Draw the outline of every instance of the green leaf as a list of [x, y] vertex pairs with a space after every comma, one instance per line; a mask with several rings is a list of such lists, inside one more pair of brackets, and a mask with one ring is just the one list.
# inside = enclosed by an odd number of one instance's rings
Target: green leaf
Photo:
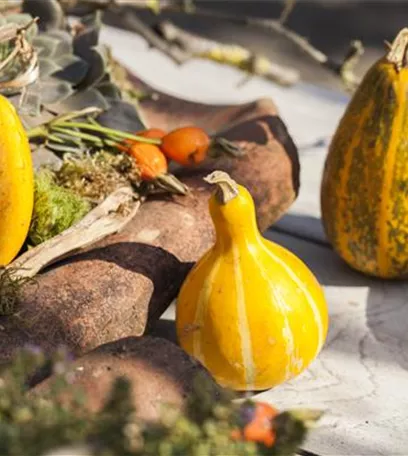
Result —
[[58, 39], [43, 35], [35, 37], [32, 41], [32, 45], [33, 44], [37, 51], [39, 56], [43, 58], [48, 58], [53, 56], [56, 54], [56, 50], [60, 42]]
[[23, 92], [20, 100], [19, 113], [23, 115], [36, 116], [40, 115], [41, 109], [41, 96], [39, 91], [35, 91], [31, 88]]
[[55, 51], [55, 56], [72, 55], [73, 53], [73, 45], [71, 40], [71, 42], [60, 39], [56, 50]]
[[87, 74], [89, 68], [89, 64], [85, 61], [73, 55], [64, 55], [56, 59], [56, 62], [62, 69], [53, 74], [53, 77], [69, 82], [74, 85], [79, 84], [84, 78]]
[[39, 30], [44, 31], [62, 28], [64, 21], [64, 13], [60, 4], [57, 0], [24, 0], [23, 5], [23, 12], [29, 14], [33, 17], [40, 17], [39, 26]]
[[98, 116], [98, 122], [107, 127], [133, 133], [136, 131], [144, 129], [145, 127], [134, 105], [130, 103], [119, 100], [111, 99], [107, 99], [110, 105], [110, 109]]
[[61, 102], [66, 99], [74, 93], [71, 85], [67, 82], [52, 78], [48, 78], [47, 80], [37, 82], [37, 87], [41, 94], [41, 100], [44, 105], [53, 104], [59, 102]]
[[79, 90], [96, 85], [101, 81], [104, 76], [107, 69], [107, 63], [106, 46], [97, 46], [88, 51], [88, 55], [84, 57], [89, 66], [88, 72], [85, 77], [78, 86]]
[[99, 108], [105, 110], [110, 108], [110, 105], [106, 99], [95, 89], [89, 89], [85, 91], [77, 92], [73, 95], [69, 97], [62, 102], [46, 106], [48, 109], [57, 114], [65, 113], [70, 111], [81, 110], [91, 106]]
[[39, 67], [41, 80], [47, 77], [60, 70], [61, 70], [61, 67], [54, 61], [50, 59], [46, 58], [40, 58], [39, 61]]
[[6, 19], [7, 23], [14, 23], [20, 26], [21, 27], [26, 26], [33, 18], [33, 16], [29, 14], [25, 13], [18, 13], [14, 14], [7, 14]]
[[109, 82], [105, 82], [97, 85], [96, 88], [104, 97], [113, 99], [120, 100], [122, 99], [122, 95], [120, 89], [114, 84]]
[[[83, 18], [82, 22], [86, 27], [83, 31], [76, 35], [73, 41], [74, 53], [81, 57], [86, 57], [88, 54], [90, 49], [98, 45], [99, 40], [100, 28], [101, 25], [95, 19], [90, 25], [86, 24], [87, 18]], [[92, 15], [92, 19], [95, 15]]]
[[84, 16], [83, 16], [81, 21], [84, 26], [89, 27], [96, 27], [99, 31], [102, 25], [102, 20], [103, 14], [101, 10], [97, 10], [92, 13]]
[[48, 31], [45, 35], [59, 40], [59, 41], [63, 41], [67, 44], [72, 45], [73, 41], [73, 37], [68, 31], [60, 29], [56, 29], [58, 30], [52, 30]]

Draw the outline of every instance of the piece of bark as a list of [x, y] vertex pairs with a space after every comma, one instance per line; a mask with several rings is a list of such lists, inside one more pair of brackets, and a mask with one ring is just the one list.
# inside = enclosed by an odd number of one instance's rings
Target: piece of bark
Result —
[[[182, 409], [186, 398], [192, 391], [192, 386], [196, 376], [200, 375], [202, 381], [208, 382], [208, 392], [216, 397], [220, 389], [205, 368], [198, 362], [174, 344], [162, 338], [145, 336], [141, 338], [126, 338], [103, 345], [75, 360], [68, 368], [71, 386], [82, 389], [86, 396], [86, 406], [89, 411], [94, 412], [100, 411], [109, 394], [113, 383], [117, 377], [124, 376], [131, 382], [133, 403], [138, 417], [147, 421], [154, 421], [160, 417], [164, 406], [169, 405], [178, 409]], [[29, 393], [42, 395], [47, 392], [56, 378], [51, 376], [37, 385]], [[68, 404], [72, 396], [72, 392], [66, 391], [58, 397], [63, 404]]]
[[[193, 170], [181, 170], [178, 177], [192, 189], [188, 196], [156, 197], [143, 204], [138, 214], [120, 234], [109, 237], [89, 250], [59, 264], [37, 277], [36, 283], [26, 285], [22, 291], [20, 307], [17, 316], [0, 318], [0, 362], [9, 360], [14, 350], [28, 342], [37, 344], [48, 352], [63, 343], [77, 356], [100, 345], [123, 337], [143, 335], [148, 323], [157, 320], [176, 296], [182, 283], [193, 264], [211, 245], [214, 239], [214, 232], [207, 205], [211, 189], [201, 178], [214, 169], [226, 170], [237, 181], [247, 187], [254, 197], [260, 229], [265, 230], [285, 212], [296, 197], [299, 185], [299, 163], [296, 149], [281, 119], [277, 116], [275, 106], [266, 100], [246, 105], [220, 108], [176, 100], [166, 95], [161, 95], [157, 104], [144, 105], [145, 115], [158, 127], [165, 129], [188, 123], [198, 124], [208, 130], [221, 129], [226, 125], [235, 125], [222, 134], [227, 138], [239, 142], [247, 152], [247, 156], [237, 159], [226, 157], [209, 161]], [[171, 99], [177, 108], [172, 108]]]

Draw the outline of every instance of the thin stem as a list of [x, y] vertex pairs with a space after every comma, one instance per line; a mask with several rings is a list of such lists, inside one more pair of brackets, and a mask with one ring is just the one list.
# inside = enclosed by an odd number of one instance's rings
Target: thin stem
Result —
[[53, 131], [61, 133], [66, 134], [85, 140], [101, 146], [103, 146], [103, 141], [99, 137], [74, 130], [69, 130], [65, 128], [58, 126], [53, 126]]
[[279, 22], [283, 25], [286, 21], [287, 22], [289, 16], [292, 12], [295, 6], [296, 2], [296, 0], [285, 0], [284, 8], [283, 9], [279, 18]]
[[48, 130], [47, 129], [44, 125], [40, 125], [29, 130], [27, 132], [28, 139], [42, 138], [46, 138], [48, 134]]
[[98, 132], [115, 137], [125, 139], [142, 142], [150, 144], [161, 145], [161, 139], [147, 138], [143, 137], [124, 132], [99, 125], [94, 125], [78, 122], [63, 122], [58, 124], [59, 127], [68, 128], [77, 128], [85, 130], [94, 131]]
[[61, 138], [56, 135], [52, 134], [49, 134], [47, 138], [47, 139], [52, 141], [56, 143], [63, 144], [66, 142]]
[[68, 133], [60, 133], [60, 132], [53, 135], [54, 136], [55, 136], [62, 140], [66, 143], [73, 143], [78, 146], [82, 146], [83, 143], [81, 139], [74, 137]]
[[104, 111], [103, 110], [99, 108], [93, 107], [89, 107], [82, 110], [75, 111], [64, 114], [57, 117], [53, 120], [50, 123], [50, 125], [58, 124], [64, 122], [65, 122], [82, 117], [100, 114]]
[[104, 142], [104, 144], [110, 147], [112, 147], [116, 149], [120, 146], [121, 146], [121, 143], [113, 140], [105, 139]]

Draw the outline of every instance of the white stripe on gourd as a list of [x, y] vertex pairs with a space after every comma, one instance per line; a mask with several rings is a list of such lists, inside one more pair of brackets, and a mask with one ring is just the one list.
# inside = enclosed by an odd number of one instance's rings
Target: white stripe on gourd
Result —
[[[205, 280], [198, 296], [198, 303], [193, 324], [194, 328], [200, 329], [193, 332], [193, 346], [194, 356], [204, 364], [205, 364], [205, 358], [202, 349], [202, 334], [201, 329], [203, 325], [205, 316], [207, 309], [207, 304], [211, 295], [215, 278], [219, 270], [220, 261], [216, 261], [212, 268], [210, 273]], [[206, 260], [197, 267], [197, 273], [200, 267], [206, 266]], [[209, 250], [207, 257], [208, 258], [212, 252]]]
[[243, 284], [243, 277], [240, 262], [240, 256], [238, 248], [235, 244], [232, 244], [233, 263], [236, 288], [237, 309], [238, 317], [238, 327], [241, 340], [242, 360], [244, 368], [246, 386], [250, 391], [253, 387], [256, 373], [253, 359], [251, 337], [247, 313], [245, 298], [245, 292]]
[[272, 300], [278, 307], [281, 312], [283, 319], [284, 325], [282, 329], [282, 336], [286, 343], [286, 349], [285, 351], [289, 362], [286, 367], [285, 379], [290, 378], [291, 374], [291, 368], [296, 360], [294, 356], [294, 338], [292, 330], [290, 326], [289, 321], [287, 314], [287, 308], [288, 306], [281, 294], [279, 289], [271, 282], [271, 279], [265, 270], [264, 266], [261, 263], [256, 255], [251, 252], [251, 255], [257, 266], [258, 267], [262, 277], [266, 282], [272, 296]]
[[319, 309], [315, 301], [307, 289], [306, 285], [305, 285], [291, 269], [288, 265], [277, 256], [272, 253], [264, 244], [262, 247], [264, 252], [271, 258], [281, 266], [283, 270], [287, 273], [292, 280], [301, 291], [304, 295], [313, 313], [315, 322], [318, 330], [318, 341], [316, 351], [317, 354], [321, 349], [324, 342], [324, 331]]

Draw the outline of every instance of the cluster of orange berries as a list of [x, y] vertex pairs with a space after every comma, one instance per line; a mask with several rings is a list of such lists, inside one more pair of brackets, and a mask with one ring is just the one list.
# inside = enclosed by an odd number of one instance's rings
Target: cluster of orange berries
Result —
[[153, 128], [137, 132], [136, 135], [142, 138], [154, 139], [161, 140], [156, 144], [132, 140], [126, 140], [120, 148], [134, 158], [139, 166], [142, 180], [154, 180], [159, 176], [167, 174], [168, 170], [168, 162], [171, 160], [183, 166], [190, 166], [200, 163], [205, 159], [211, 143], [210, 138], [204, 130], [198, 127], [192, 126], [187, 126], [179, 128], [167, 133], [161, 129]]

